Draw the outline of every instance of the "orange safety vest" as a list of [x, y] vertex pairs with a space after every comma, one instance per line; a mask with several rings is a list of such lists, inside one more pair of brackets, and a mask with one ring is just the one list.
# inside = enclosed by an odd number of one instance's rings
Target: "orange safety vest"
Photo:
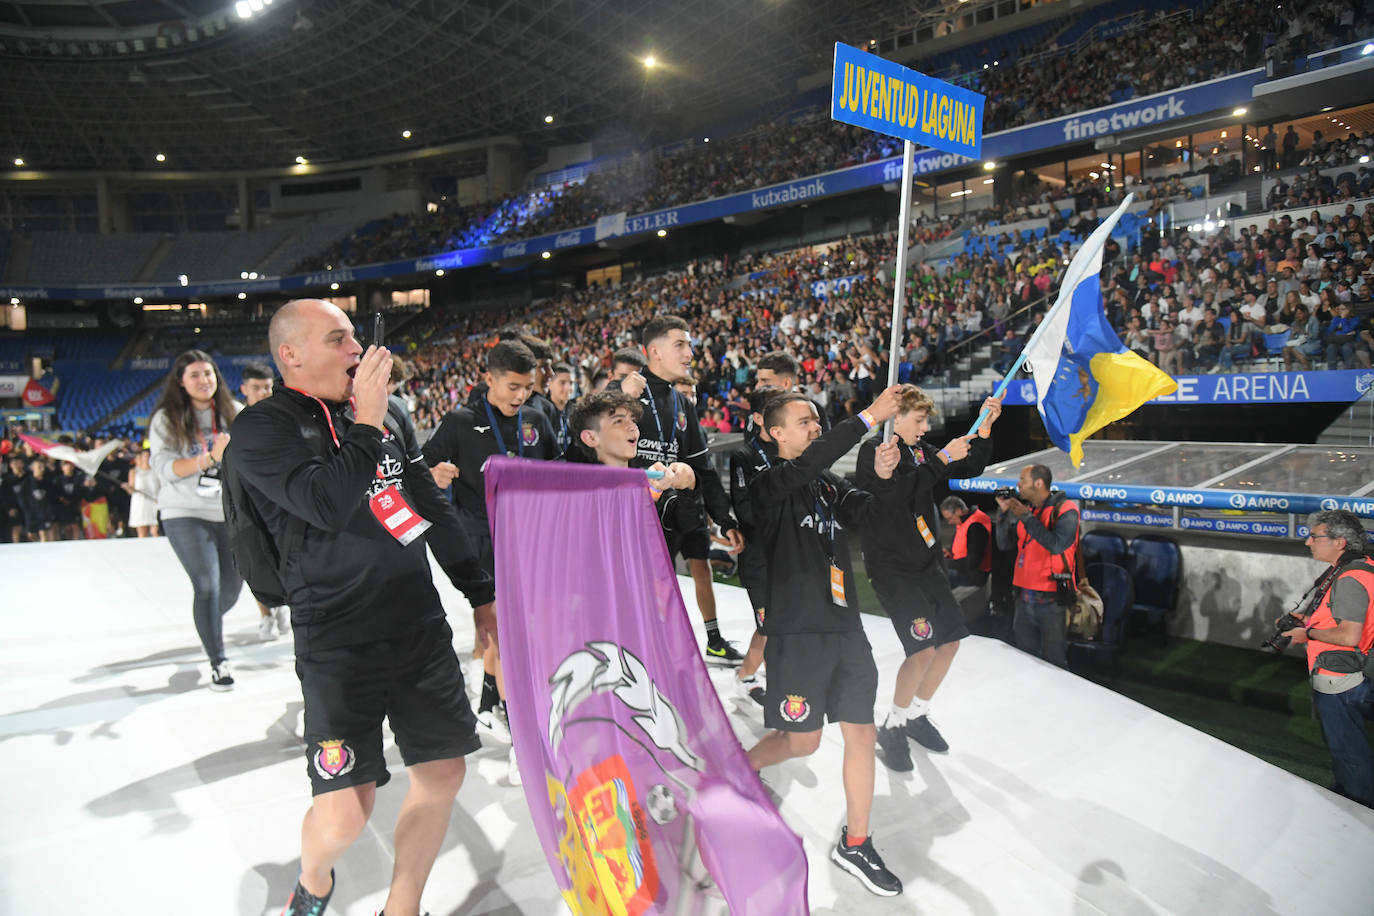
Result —
[[[970, 514], [960, 523], [955, 533], [951, 550], [952, 559], [964, 559], [968, 554], [968, 535], [970, 527], [975, 523], [981, 526], [988, 532], [990, 544], [992, 525], [990, 517], [982, 510], [975, 507]], [[979, 563], [979, 570], [984, 573], [990, 572], [992, 567], [992, 551], [986, 547]]]
[[[1310, 639], [1305, 643], [1310, 673], [1338, 676], [1362, 671], [1367, 656], [1374, 641], [1374, 600], [1367, 610], [1358, 646], [1354, 648]], [[1336, 582], [1345, 577], [1355, 578], [1364, 588], [1369, 596], [1374, 597], [1374, 563], [1367, 559], [1363, 559], [1350, 565], [1333, 580], [1317, 608], [1307, 622], [1310, 628], [1329, 629], [1338, 625], [1330, 608], [1331, 594]], [[1337, 664], [1344, 669], [1349, 663], [1351, 670], [1333, 670], [1327, 666]], [[1349, 659], [1340, 659], [1342, 655], [1354, 656]]]
[[[1051, 574], [1066, 572], [1074, 576], [1078, 542], [1077, 537], [1063, 555], [1052, 554], [1042, 545], [1030, 537], [1023, 522], [1017, 521], [1018, 551], [1013, 580], [1014, 586], [1041, 592], [1053, 592], [1057, 590]], [[1058, 516], [1069, 511], [1080, 511], [1075, 501], [1066, 499], [1056, 507], [1047, 504], [1038, 510], [1031, 510], [1046, 528], [1052, 529]]]

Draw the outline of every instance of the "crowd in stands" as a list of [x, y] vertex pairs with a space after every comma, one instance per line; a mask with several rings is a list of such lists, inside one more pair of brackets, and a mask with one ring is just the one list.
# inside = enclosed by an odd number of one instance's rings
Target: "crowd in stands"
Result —
[[[1354, 41], [1370, 28], [1371, 16], [1366, 4], [1352, 0], [1294, 0], [1278, 5], [1253, 3], [1248, 0], [1220, 0], [1194, 8], [1180, 4], [1177, 10], [1161, 11], [1137, 28], [1090, 44], [1085, 48], [1047, 58], [1039, 56], [982, 71], [974, 76], [975, 88], [986, 95], [985, 130], [993, 132], [1053, 118], [1074, 110], [1087, 110], [1204, 81], [1264, 64], [1266, 56], [1289, 57]], [[1173, 15], [1191, 8], [1191, 15]]]
[[1359, 211], [1350, 203], [1336, 211], [1313, 211], [1310, 216], [1269, 218], [1260, 229], [1242, 217], [1201, 238], [1183, 228], [1168, 235], [1150, 253], [1136, 253], [1116, 267], [1104, 292], [1109, 314], [1127, 346], [1171, 373], [1232, 371], [1260, 360], [1272, 360], [1273, 368], [1369, 368], [1374, 347], [1374, 294], [1374, 248], [1369, 241], [1374, 230], [1374, 203]]
[[[678, 313], [691, 323], [696, 350], [693, 383], [703, 424], [712, 432], [736, 432], [745, 426], [760, 357], [785, 349], [801, 364], [800, 386], [836, 421], [871, 400], [888, 375], [894, 237], [877, 235], [791, 251], [699, 260], [667, 273], [571, 292], [550, 300], [476, 311], [430, 309], [408, 324], [394, 347], [407, 355], [410, 371], [400, 387], [422, 432], [431, 430], [481, 383], [482, 356], [504, 327], [519, 326], [546, 365], [568, 364], [582, 392], [604, 385], [618, 351], [637, 345], [637, 329], [653, 314]], [[1227, 371], [1268, 359], [1270, 368], [1369, 368], [1374, 354], [1374, 244], [1374, 205], [1348, 205], [1304, 216], [1232, 221], [1202, 236], [1179, 228], [1143, 250], [1124, 252], [1114, 241], [1105, 253], [1104, 298], [1109, 317], [1128, 347], [1173, 374]], [[961, 254], [942, 264], [920, 263], [909, 268], [901, 376], [919, 383], [938, 378], [969, 338], [998, 340], [996, 368], [1005, 372], [1052, 301], [1072, 250], [1052, 237], [1007, 250], [1001, 256]], [[34, 452], [11, 427], [0, 440], [4, 461], [0, 501], [7, 541], [131, 535], [127, 522], [138, 453], [129, 447], [109, 458], [96, 477]], [[1075, 216], [1082, 234], [1095, 227], [1098, 214], [1091, 209]], [[101, 440], [77, 438], [75, 448], [96, 447]]]
[[[369, 263], [493, 243], [504, 238], [532, 237], [592, 223], [598, 216], [620, 212], [636, 213], [711, 198], [896, 155], [900, 147], [895, 139], [830, 120], [823, 112], [788, 113], [740, 136], [688, 143], [671, 154], [629, 156], [610, 169], [590, 175], [585, 182], [518, 193], [493, 204], [464, 207], [445, 200], [432, 212], [374, 223], [297, 264], [297, 271]], [[1262, 64], [1265, 55], [1326, 47], [1352, 40], [1373, 21], [1364, 5], [1351, 0], [1298, 0], [1273, 8], [1236, 0], [1220, 0], [1184, 16], [1174, 14], [1191, 8], [1163, 11], [1130, 29], [1071, 54], [1051, 46], [1027, 49], [1029, 61], [992, 68], [976, 75], [977, 88], [988, 96], [984, 127], [988, 133], [1197, 82]], [[1239, 161], [1235, 158], [1206, 165], [1218, 181], [1239, 178]]]
[[[480, 378], [481, 357], [499, 326], [517, 324], [547, 345], [547, 360], [572, 366], [584, 391], [606, 378], [617, 350], [636, 345], [636, 331], [652, 314], [679, 313], [693, 326], [696, 342], [695, 382], [703, 422], [716, 431], [742, 430], [759, 357], [773, 350], [786, 349], [801, 363], [800, 385], [835, 418], [844, 417], [886, 383], [891, 326], [893, 236], [877, 235], [795, 251], [691, 262], [681, 270], [611, 286], [591, 287], [525, 308], [466, 314], [434, 329], [410, 354], [411, 374], [405, 385], [419, 429], [433, 428], [445, 412], [464, 402]], [[1047, 244], [1014, 260], [958, 256], [942, 269], [925, 264], [911, 268], [905, 321], [904, 376], [918, 382], [942, 371], [957, 344], [980, 332], [994, 331], [1024, 305], [1044, 300], [1062, 272], [1065, 254]]]

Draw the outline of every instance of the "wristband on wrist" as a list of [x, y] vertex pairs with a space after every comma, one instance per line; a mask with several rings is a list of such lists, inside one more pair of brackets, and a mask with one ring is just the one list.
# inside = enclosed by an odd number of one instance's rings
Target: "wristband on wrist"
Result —
[[953, 460], [951, 456], [947, 451], [948, 450], [941, 448], [938, 454], [943, 457], [946, 463], [952, 463]]
[[1312, 632], [1312, 626], [1305, 627], [1305, 634], [1308, 640], [1314, 640]]
[[866, 426], [870, 430], [874, 427], [876, 422], [872, 414], [868, 409], [863, 409], [858, 415], [861, 420]]

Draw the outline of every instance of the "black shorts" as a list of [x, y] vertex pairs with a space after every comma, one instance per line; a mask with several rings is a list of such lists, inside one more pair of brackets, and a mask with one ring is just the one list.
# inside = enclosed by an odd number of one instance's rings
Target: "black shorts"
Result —
[[494, 577], [494, 556], [490, 529], [486, 519], [480, 518], [466, 511], [459, 511], [458, 515], [460, 523], [476, 554], [479, 563], [484, 571]]
[[907, 657], [920, 651], [957, 641], [971, 634], [963, 618], [963, 612], [941, 567], [937, 564], [931, 566], [927, 573], [895, 576], [871, 576], [875, 592], [892, 623]]
[[757, 572], [746, 568], [742, 562], [739, 567], [739, 575], [741, 583], [746, 590], [751, 609], [753, 613], [756, 633], [761, 633], [766, 614], [767, 592], [766, 572]]
[[387, 718], [406, 766], [430, 761], [462, 757], [481, 748], [475, 729], [476, 722], [464, 688], [461, 667], [452, 647], [452, 632], [446, 621], [438, 618], [402, 639], [336, 649], [314, 650], [295, 660], [304, 700], [307, 767], [313, 795], [374, 782], [380, 787], [390, 779], [382, 749], [382, 719]]
[[820, 729], [826, 720], [856, 724], [873, 724], [878, 675], [870, 644], [862, 631], [833, 633], [782, 634], [770, 636], [764, 650], [765, 663], [768, 673], [764, 714], [766, 727], [791, 732], [808, 732]]
[[670, 556], [680, 553], [685, 560], [708, 560], [711, 544], [709, 529], [702, 528], [686, 532], [674, 532], [669, 542]]

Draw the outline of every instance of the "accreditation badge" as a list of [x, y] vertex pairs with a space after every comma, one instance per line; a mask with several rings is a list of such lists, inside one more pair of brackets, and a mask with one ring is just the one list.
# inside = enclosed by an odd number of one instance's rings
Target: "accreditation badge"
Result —
[[396, 486], [391, 485], [375, 494], [369, 501], [369, 507], [386, 531], [390, 534], [403, 546], [409, 545], [430, 527], [431, 523], [416, 513], [408, 504]]
[[916, 516], [916, 525], [927, 547], [933, 547], [937, 541], [934, 536], [923, 516]]
[[832, 602], [838, 606], [843, 607], [848, 607], [845, 591], [844, 571], [832, 563], [830, 567], [830, 585]]

